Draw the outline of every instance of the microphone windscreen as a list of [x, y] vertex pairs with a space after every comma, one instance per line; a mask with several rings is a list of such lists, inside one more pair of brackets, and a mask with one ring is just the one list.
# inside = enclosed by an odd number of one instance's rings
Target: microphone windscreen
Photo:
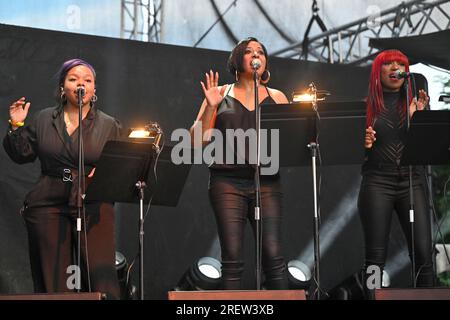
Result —
[[260, 68], [261, 64], [261, 60], [259, 59], [253, 59], [251, 63], [252, 67], [252, 68], [256, 70]]

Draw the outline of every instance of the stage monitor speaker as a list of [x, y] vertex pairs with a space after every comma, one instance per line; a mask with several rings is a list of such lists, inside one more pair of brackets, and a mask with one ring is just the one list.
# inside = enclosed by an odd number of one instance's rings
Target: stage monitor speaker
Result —
[[0, 300], [105, 300], [106, 298], [105, 294], [98, 292], [94, 292], [90, 293], [68, 293], [46, 294], [26, 294], [0, 295]]
[[375, 300], [450, 300], [450, 288], [425, 288], [395, 289], [392, 288], [388, 289], [375, 289]]
[[210, 291], [168, 291], [168, 300], [306, 300], [305, 290], [262, 290], [258, 291], [242, 290], [235, 291], [231, 290], [217, 291], [212, 290]]

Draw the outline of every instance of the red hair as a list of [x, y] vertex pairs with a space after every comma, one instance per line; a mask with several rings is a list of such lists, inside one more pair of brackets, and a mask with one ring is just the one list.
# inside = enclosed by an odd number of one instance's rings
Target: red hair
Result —
[[[407, 57], [399, 50], [386, 50], [377, 55], [372, 65], [371, 73], [369, 83], [369, 89], [367, 103], [366, 126], [368, 127], [374, 125], [374, 121], [384, 108], [383, 89], [380, 78], [382, 65], [394, 61], [401, 63], [405, 65], [405, 71], [409, 73], [409, 62]], [[399, 106], [403, 117], [405, 116], [407, 108], [406, 103], [406, 99], [405, 98]], [[408, 91], [409, 101], [412, 101], [412, 89], [411, 82], [409, 82]]]

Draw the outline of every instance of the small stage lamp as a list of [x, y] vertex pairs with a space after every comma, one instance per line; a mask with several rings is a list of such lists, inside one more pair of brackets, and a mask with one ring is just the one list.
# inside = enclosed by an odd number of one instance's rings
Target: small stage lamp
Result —
[[218, 289], [221, 279], [221, 263], [217, 259], [210, 257], [202, 257], [192, 264], [190, 268], [186, 271], [176, 286], [175, 291], [190, 291], [213, 290]]
[[310, 287], [311, 283], [311, 271], [309, 267], [301, 261], [297, 260], [290, 260], [287, 265], [288, 269], [288, 280], [290, 289], [301, 289], [306, 290]]

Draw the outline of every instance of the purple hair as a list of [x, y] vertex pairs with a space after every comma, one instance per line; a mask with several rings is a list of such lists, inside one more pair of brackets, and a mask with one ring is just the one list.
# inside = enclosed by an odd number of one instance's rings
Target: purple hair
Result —
[[65, 61], [62, 65], [58, 73], [58, 83], [60, 87], [64, 85], [64, 82], [67, 75], [69, 71], [73, 68], [77, 66], [83, 65], [91, 70], [94, 76], [94, 80], [96, 77], [96, 73], [94, 68], [90, 64], [85, 61], [81, 59], [75, 58], [77, 59], [73, 59]]

